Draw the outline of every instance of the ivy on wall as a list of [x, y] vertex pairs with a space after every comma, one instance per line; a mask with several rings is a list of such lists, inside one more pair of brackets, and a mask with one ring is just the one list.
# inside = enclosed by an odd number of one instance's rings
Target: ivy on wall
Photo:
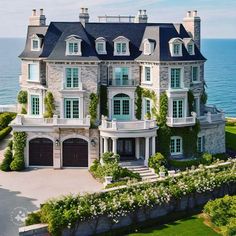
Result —
[[55, 105], [54, 98], [52, 93], [48, 91], [46, 94], [44, 101], [45, 106], [45, 110], [46, 110], [44, 114], [44, 117], [47, 118], [52, 118], [54, 114], [55, 109]]
[[97, 118], [97, 110], [98, 102], [99, 100], [98, 95], [94, 94], [96, 93], [91, 93], [90, 96], [89, 112], [91, 119], [91, 127], [95, 126], [95, 122]]
[[21, 114], [27, 114], [26, 106], [27, 106], [28, 99], [28, 95], [27, 91], [23, 90], [21, 90], [18, 94], [17, 99], [19, 103], [20, 104], [22, 105], [21, 112]]
[[195, 99], [192, 91], [190, 89], [188, 92], [188, 104], [189, 114], [190, 116], [192, 111], [193, 113], [194, 109], [194, 105]]
[[107, 86], [101, 85], [100, 88], [100, 107], [101, 115], [108, 116], [108, 99], [107, 90]]
[[139, 86], [138, 85], [135, 92], [136, 94], [136, 101], [135, 99], [136, 110], [135, 115], [138, 120], [141, 120], [142, 116], [142, 88]]

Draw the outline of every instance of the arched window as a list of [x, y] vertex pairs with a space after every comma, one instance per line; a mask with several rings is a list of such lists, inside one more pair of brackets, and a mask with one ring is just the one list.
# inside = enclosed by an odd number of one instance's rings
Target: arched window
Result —
[[106, 47], [106, 42], [105, 38], [101, 37], [100, 37], [98, 38], [97, 38], [95, 42], [96, 46], [96, 50], [98, 54], [107, 54]]
[[183, 40], [180, 38], [174, 38], [169, 41], [170, 52], [172, 57], [178, 57], [182, 56], [182, 50]]
[[129, 39], [127, 39], [127, 38], [123, 36], [120, 36], [113, 40], [114, 42], [114, 56], [128, 56], [130, 55], [129, 44]]
[[81, 48], [81, 44], [82, 40], [79, 36], [75, 35], [71, 35], [67, 37], [65, 41], [66, 41], [66, 55], [75, 56], [80, 56], [82, 55]]
[[131, 118], [131, 110], [130, 97], [128, 95], [122, 93], [115, 95], [113, 98], [113, 113], [112, 117], [114, 120], [114, 118], [118, 120], [130, 120]]

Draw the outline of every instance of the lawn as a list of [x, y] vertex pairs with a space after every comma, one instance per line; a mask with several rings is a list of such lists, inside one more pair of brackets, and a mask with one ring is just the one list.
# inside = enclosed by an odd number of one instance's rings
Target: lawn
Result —
[[236, 126], [226, 126], [225, 131], [226, 129], [226, 146], [228, 149], [236, 151]]
[[219, 234], [215, 232], [210, 228], [203, 223], [203, 219], [202, 218], [198, 218], [198, 216], [193, 216], [184, 219], [172, 222], [173, 223], [166, 224], [159, 226], [146, 229], [141, 231], [137, 233], [129, 234], [129, 236], [143, 236], [141, 235], [150, 236], [215, 236], [219, 235]]

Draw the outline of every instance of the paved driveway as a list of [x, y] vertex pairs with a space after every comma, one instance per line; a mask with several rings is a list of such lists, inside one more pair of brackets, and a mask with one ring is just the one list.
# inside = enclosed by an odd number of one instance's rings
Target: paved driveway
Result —
[[102, 185], [92, 178], [92, 177], [88, 171], [84, 169], [65, 169], [61, 170], [45, 169], [30, 169], [23, 172], [4, 172], [0, 171], [0, 236], [13, 236], [17, 235], [19, 224], [21, 223], [21, 219], [24, 218], [24, 212], [36, 210], [43, 202], [50, 198], [71, 193], [73, 194], [99, 191], [102, 189]]

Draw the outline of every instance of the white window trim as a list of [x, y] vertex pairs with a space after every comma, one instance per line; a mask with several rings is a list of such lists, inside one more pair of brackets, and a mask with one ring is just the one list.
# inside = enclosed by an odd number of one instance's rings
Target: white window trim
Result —
[[[118, 37], [117, 38], [113, 40], [114, 44], [114, 56], [130, 56], [129, 41], [130, 40], [122, 36], [120, 36]], [[126, 45], [126, 52], [124, 53], [120, 52], [122, 53], [118, 53], [117, 50], [117, 44], [119, 43], [125, 43]]]
[[[96, 48], [97, 53], [102, 55], [103, 54], [107, 54], [106, 45], [106, 41], [103, 37], [99, 37], [101, 38], [98, 38], [95, 40]], [[99, 51], [98, 48], [98, 44], [101, 43], [103, 44], [104, 51]]]
[[[146, 84], [149, 85], [153, 84], [152, 71], [152, 66], [150, 65], [144, 65], [142, 69], [142, 84]], [[150, 81], [146, 81], [146, 76], [145, 67], [149, 67], [150, 69]]]
[[132, 79], [132, 74], [131, 67], [129, 66], [122, 65], [120, 66], [114, 66], [113, 69], [113, 80], [116, 80], [115, 73], [115, 69], [120, 68], [128, 68], [128, 80], [131, 81]]
[[[28, 102], [29, 100], [28, 105], [29, 103], [28, 108], [27, 115], [28, 117], [37, 118], [41, 118], [43, 115], [43, 109], [42, 104], [43, 106], [42, 100], [43, 102], [42, 95], [39, 93], [31, 92], [29, 93], [28, 94]], [[39, 115], [33, 115], [32, 112], [32, 103], [31, 96], [38, 96], [39, 98]]]
[[[40, 83], [40, 63], [39, 62], [31, 61], [32, 62], [28, 62], [27, 65], [27, 82], [32, 83]], [[38, 73], [39, 71], [38, 76], [38, 80], [30, 80], [29, 77], [29, 65], [32, 65], [33, 64], [38, 66]]]
[[[201, 148], [200, 146], [201, 151], [199, 152], [204, 152], [205, 150], [204, 141], [205, 135], [204, 134], [200, 134], [200, 136], [199, 134], [197, 138], [202, 138], [201, 139]], [[198, 139], [197, 140], [197, 152], [199, 150], [198, 143]]]
[[[169, 83], [168, 88], [170, 91], [182, 90], [181, 89], [185, 88], [184, 85], [184, 66], [171, 66], [173, 67], [169, 67], [169, 81], [168, 79]], [[171, 88], [171, 70], [173, 69], [181, 69], [180, 78], [180, 88]]]
[[[193, 41], [190, 42], [186, 44], [186, 48], [190, 56], [191, 55], [195, 55], [195, 45]], [[189, 52], [188, 47], [190, 45], [192, 45], [193, 49], [193, 52], [191, 53]]]
[[[61, 110], [61, 117], [63, 117], [63, 119], [73, 120], [74, 119], [83, 119], [84, 117], [84, 108], [83, 104], [84, 102], [84, 98], [82, 97], [78, 97], [71, 95], [73, 96], [65, 96], [62, 98], [61, 105], [62, 109]], [[78, 99], [79, 103], [79, 118], [65, 118], [65, 99]]]
[[141, 117], [144, 119], [147, 113], [146, 110], [146, 102], [147, 100], [150, 101], [150, 113], [152, 117], [152, 110], [153, 104], [151, 99], [146, 97], [144, 97], [142, 101], [142, 109], [143, 107], [142, 112], [143, 116]]
[[[200, 66], [198, 65], [192, 65], [191, 68], [191, 82], [192, 84], [196, 84], [201, 83], [200, 78]], [[193, 81], [193, 68], [196, 67], [198, 68], [198, 76], [196, 81]]]
[[[82, 55], [81, 48], [81, 44], [82, 40], [79, 38], [75, 38], [79, 36], [70, 36], [65, 40], [66, 42], [66, 56], [80, 56]], [[78, 52], [76, 53], [70, 53], [69, 50], [69, 43], [78, 43]]]
[[[183, 47], [182, 49], [183, 41], [181, 38], [174, 38], [170, 40], [169, 43], [169, 49], [172, 57], [182, 57], [183, 55], [183, 51], [182, 53]], [[179, 54], [174, 53], [174, 45], [175, 45], [178, 44], [180, 45], [180, 49]]]
[[[31, 51], [40, 51], [41, 49], [41, 39], [35, 34], [31, 36]], [[38, 41], [38, 48], [37, 49], [33, 48], [33, 41]]]
[[[175, 140], [175, 152], [171, 152], [171, 146], [170, 144], [170, 149], [171, 155], [182, 155], [183, 153], [183, 142], [182, 137], [178, 136], [173, 136], [172, 135], [171, 140]], [[179, 139], [180, 139], [180, 145], [181, 143], [180, 148], [180, 152], [176, 152], [176, 140]]]
[[[63, 76], [64, 78], [62, 82], [62, 90], [82, 90], [82, 81], [81, 77], [82, 73], [81, 72], [82, 68], [77, 66], [73, 66], [69, 65], [71, 66], [65, 66], [64, 69], [64, 76]], [[78, 68], [78, 77], [79, 77], [78, 79], [79, 87], [74, 87], [76, 88], [71, 87], [71, 88], [66, 86], [66, 81], [67, 83], [66, 78], [67, 80], [66, 73], [66, 69], [68, 69], [69, 68]]]

